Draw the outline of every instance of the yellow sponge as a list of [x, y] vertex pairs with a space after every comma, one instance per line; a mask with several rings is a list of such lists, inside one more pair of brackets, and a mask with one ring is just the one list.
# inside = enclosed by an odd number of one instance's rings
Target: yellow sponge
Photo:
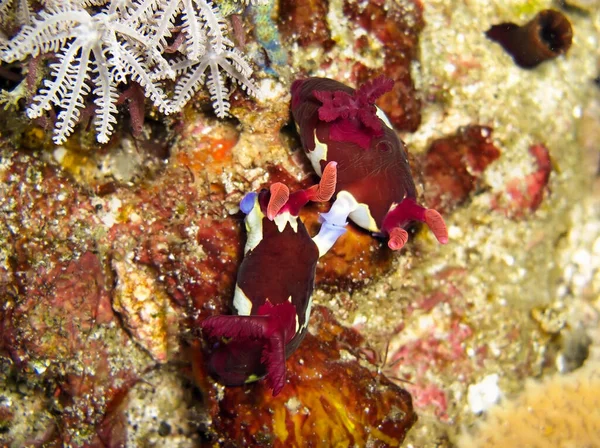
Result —
[[540, 382], [531, 381], [526, 384], [525, 389], [515, 400], [503, 402], [489, 410], [486, 421], [480, 424], [474, 434], [464, 434], [460, 436], [457, 444], [459, 448], [521, 447], [526, 448], [589, 448], [600, 447], [600, 362], [588, 362], [583, 367], [566, 375], [554, 375]]

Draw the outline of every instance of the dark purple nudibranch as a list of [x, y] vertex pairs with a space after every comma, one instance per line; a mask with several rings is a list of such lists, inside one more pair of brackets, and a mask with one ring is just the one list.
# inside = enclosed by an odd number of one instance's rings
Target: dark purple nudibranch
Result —
[[266, 376], [267, 383], [273, 390], [273, 395], [278, 395], [285, 383], [285, 361], [299, 345], [306, 333], [311, 306], [316, 266], [319, 257], [325, 253], [346, 230], [326, 223], [321, 226], [320, 233], [312, 239], [297, 214], [308, 201], [328, 201], [334, 193], [336, 180], [336, 163], [331, 163], [326, 168], [319, 184], [308, 189], [290, 193], [285, 184], [275, 183], [267, 190], [247, 194], [239, 205], [246, 217], [247, 240], [244, 251], [244, 259], [239, 267], [233, 305], [237, 315], [225, 315], [209, 317], [200, 324], [206, 336], [219, 340], [213, 347], [210, 354], [209, 369], [226, 385], [240, 385]]
[[356, 90], [336, 81], [325, 78], [309, 78], [295, 81], [292, 86], [292, 112], [304, 149], [318, 175], [329, 162], [337, 161], [336, 199], [329, 212], [321, 215], [321, 221], [333, 225], [344, 226], [348, 217], [358, 225], [374, 233], [389, 237], [388, 246], [395, 251], [401, 249], [409, 238], [405, 228], [412, 221], [425, 222], [441, 244], [445, 244], [448, 239], [447, 229], [443, 219], [437, 211], [420, 206], [416, 200], [416, 189], [413, 181], [405, 148], [384, 113], [375, 106], [376, 99], [394, 86], [392, 81], [381, 77], [364, 84]]

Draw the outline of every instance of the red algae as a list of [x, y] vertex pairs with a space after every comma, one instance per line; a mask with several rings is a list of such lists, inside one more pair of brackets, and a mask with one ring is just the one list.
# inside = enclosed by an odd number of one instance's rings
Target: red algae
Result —
[[212, 423], [212, 436], [222, 442], [250, 446], [298, 447], [319, 445], [324, 441], [332, 445], [359, 446], [400, 446], [408, 430], [417, 421], [408, 393], [379, 374], [359, 363], [360, 349], [365, 342], [359, 334], [338, 324], [326, 308], [318, 307], [313, 311], [314, 334], [309, 333], [298, 349], [287, 361], [288, 374], [287, 385], [277, 397], [273, 397], [268, 388], [261, 382], [241, 387], [225, 388], [223, 399], [217, 399], [203, 371], [204, 366], [199, 357], [196, 361], [196, 374], [198, 382], [207, 394]]
[[326, 19], [328, 8], [328, 2], [323, 0], [282, 0], [279, 5], [280, 12], [279, 23], [279, 27], [285, 39], [289, 41], [296, 41], [300, 46], [305, 47], [311, 45], [319, 45], [328, 48], [334, 43], [331, 40], [330, 31], [327, 24]]
[[126, 446], [127, 438], [126, 419], [123, 410], [129, 390], [132, 385], [126, 383], [123, 387], [116, 389], [107, 406], [104, 417], [97, 428], [97, 433], [91, 446], [95, 444], [100, 447], [121, 447]]
[[[78, 434], [82, 427], [94, 428], [101, 424], [106, 406], [124, 386], [136, 380], [137, 376], [132, 365], [116, 368], [111, 363], [112, 356], [110, 343], [92, 335], [108, 329], [115, 321], [105, 284], [102, 267], [96, 255], [86, 251], [80, 258], [59, 265], [50, 272], [40, 273], [36, 281], [28, 285], [20, 283], [21, 291], [13, 309], [9, 310], [4, 323], [4, 342], [16, 366], [27, 372], [32, 369], [47, 382], [46, 386], [52, 391], [52, 405], [61, 409], [60, 424], [44, 433], [43, 440], [30, 439], [29, 443], [48, 443], [55, 438], [72, 446], [83, 446]], [[113, 336], [118, 344], [126, 344], [128, 339], [124, 331], [117, 330]]]
[[[101, 266], [97, 257], [88, 251], [79, 258], [67, 263], [61, 263], [50, 271], [39, 271], [36, 279], [30, 283], [25, 281], [18, 284], [20, 298], [14, 304], [14, 308], [9, 308], [10, 319], [5, 324], [4, 333], [5, 345], [11, 353], [11, 358], [19, 364], [34, 360], [44, 359], [59, 362], [65, 362], [74, 357], [86, 346], [89, 333], [95, 325], [109, 323], [114, 317], [105, 285]], [[61, 331], [55, 331], [57, 323]]]
[[[2, 266], [0, 286], [7, 300], [0, 313], [1, 349], [12, 361], [18, 376], [35, 376], [51, 394], [40, 406], [62, 410], [43, 433], [25, 435], [32, 444], [55, 441], [73, 446], [102, 446], [106, 443], [119, 445], [124, 437], [117, 413], [128, 390], [142, 375], [142, 370], [153, 365], [153, 360], [131, 343], [132, 339], [150, 352], [164, 337], [139, 341], [140, 333], [133, 330], [129, 336], [122, 326], [130, 323], [131, 316], [143, 318], [143, 312], [135, 314], [128, 310], [129, 322], [116, 318], [110, 303], [116, 276], [127, 275], [128, 270], [110, 271], [114, 261], [125, 261], [134, 274], [153, 275], [148, 266], [160, 273], [156, 278], [170, 297], [181, 324], [166, 328], [167, 332], [175, 330], [174, 341], [184, 332], [194, 328], [194, 318], [215, 310], [225, 312], [233, 291], [236, 268], [242, 249], [241, 218], [224, 216], [219, 200], [207, 204], [206, 195], [194, 187], [193, 178], [186, 167], [171, 168], [151, 186], [130, 191], [118, 185], [103, 198], [91, 197], [64, 174], [36, 159], [18, 153], [11, 156], [4, 184], [5, 195], [0, 200], [3, 230], [9, 226], [15, 232], [5, 235], [11, 262]], [[1, 440], [12, 440], [10, 432]], [[155, 302], [157, 297], [143, 299]]]
[[[359, 85], [379, 75], [384, 75], [394, 81], [394, 88], [377, 102], [398, 130], [415, 131], [421, 122], [421, 103], [417, 96], [410, 70], [411, 63], [417, 58], [418, 44], [418, 37], [424, 25], [421, 2], [407, 2], [403, 5], [390, 1], [384, 9], [382, 2], [375, 0], [365, 2], [344, 1], [342, 12], [352, 27], [361, 28], [381, 44], [383, 52], [383, 68], [371, 68], [356, 60], [350, 68], [350, 72], [353, 83]], [[326, 16], [334, 6], [323, 0], [313, 0], [306, 2], [299, 2], [295, 0], [285, 0], [279, 4], [280, 13], [279, 26], [288, 47], [297, 42], [301, 47], [316, 46], [323, 48], [326, 52], [343, 43], [332, 40]], [[358, 54], [365, 51], [370, 44], [363, 33], [355, 33], [357, 37], [350, 43]], [[318, 62], [323, 68], [332, 62], [326, 55]]]
[[471, 125], [460, 129], [456, 134], [435, 140], [430, 146], [424, 157], [423, 170], [426, 203], [431, 207], [443, 212], [448, 212], [467, 201], [471, 194], [476, 192], [482, 187], [479, 182], [480, 177], [488, 165], [500, 157], [500, 150], [493, 144], [491, 136], [492, 130], [489, 126]]
[[35, 159], [21, 154], [15, 160], [3, 181], [6, 185], [5, 194], [0, 203], [6, 207], [5, 222], [13, 228], [13, 242], [16, 253], [16, 262], [20, 270], [25, 270], [43, 261], [44, 267], [51, 267], [53, 263], [73, 253], [81, 253], [95, 248], [95, 243], [87, 228], [90, 223], [96, 223], [93, 208], [86, 195], [81, 189], [74, 186], [70, 179], [55, 168], [41, 163]]
[[[242, 219], [237, 217], [223, 217], [217, 200], [208, 204], [204, 195], [199, 193], [193, 186], [193, 179], [184, 167], [173, 168], [177, 175], [172, 172], [164, 177], [151, 189], [145, 188], [137, 191], [131, 203], [122, 212], [125, 222], [116, 224], [110, 231], [111, 244], [119, 257], [125, 256], [121, 248], [133, 250], [136, 262], [150, 266], [160, 273], [162, 282], [173, 303], [199, 318], [203, 309], [214, 309], [227, 310], [226, 304], [233, 293], [236, 269], [242, 253]], [[129, 219], [137, 215], [154, 217], [150, 225], [137, 217], [133, 222]]]
[[[83, 424], [94, 426], [99, 423], [102, 413], [104, 400], [109, 400], [116, 383], [134, 376], [129, 368], [112, 370], [108, 364], [108, 343], [89, 336], [113, 322], [114, 317], [104, 285], [104, 279], [99, 261], [94, 254], [87, 252], [79, 258], [41, 275], [37, 281], [27, 286], [23, 285], [20, 295], [25, 300], [17, 300], [15, 306], [8, 314], [5, 324], [4, 341], [15, 364], [26, 371], [32, 368], [47, 381], [56, 381], [54, 395], [60, 406], [69, 408], [62, 413], [60, 429], [63, 440], [69, 440], [69, 434], [77, 430]], [[78, 416], [81, 411], [89, 416], [85, 421], [80, 421]], [[126, 334], [122, 332], [117, 335], [124, 344], [127, 339]], [[86, 366], [81, 370], [73, 365]]]
[[[424, 26], [422, 7], [419, 1], [412, 3], [410, 8], [401, 6], [395, 2], [389, 3], [385, 9], [378, 0], [372, 0], [361, 3], [346, 1], [344, 5], [344, 12], [348, 18], [374, 36], [382, 43], [384, 54], [383, 71], [369, 68], [358, 62], [354, 65], [353, 74], [356, 84], [360, 85], [378, 75], [384, 75], [395, 82], [392, 91], [383, 95], [377, 104], [386, 114], [396, 129], [402, 131], [416, 131], [421, 121], [421, 103], [417, 96], [410, 72], [411, 63], [417, 58], [419, 34]], [[363, 43], [359, 37], [355, 44], [359, 48]]]
[[[129, 389], [140, 377], [131, 369], [114, 369], [109, 361], [110, 355], [106, 349], [98, 344], [91, 343], [86, 354], [82, 356], [81, 361], [88, 367], [84, 373], [68, 375], [55, 391], [57, 405], [63, 410], [61, 417], [60, 440], [71, 446], [94, 446], [103, 447], [105, 441], [122, 441], [124, 437], [123, 429], [119, 421], [118, 406], [124, 399]], [[81, 441], [80, 430], [85, 427], [93, 429], [86, 442]], [[126, 344], [126, 338], [122, 338], [121, 343]]]

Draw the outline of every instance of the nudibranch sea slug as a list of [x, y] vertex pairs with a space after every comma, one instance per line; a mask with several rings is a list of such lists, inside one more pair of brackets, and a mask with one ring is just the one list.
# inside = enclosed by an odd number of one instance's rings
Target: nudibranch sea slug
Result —
[[300, 209], [309, 201], [328, 202], [335, 191], [336, 175], [336, 163], [330, 163], [325, 168], [320, 183], [306, 190], [300, 190], [290, 194], [289, 190], [283, 183], [276, 183], [258, 193], [249, 193], [241, 200], [240, 209], [246, 214], [245, 221], [247, 236], [243, 261], [239, 267], [233, 305], [237, 315], [222, 315], [209, 317], [200, 324], [206, 336], [221, 339], [211, 349], [208, 369], [226, 385], [240, 385], [266, 376], [267, 383], [273, 390], [273, 395], [278, 395], [285, 383], [285, 361], [299, 345], [306, 333], [311, 308], [317, 259], [328, 251], [345, 229], [325, 222], [316, 236], [312, 239], [298, 216]]
[[295, 81], [292, 86], [292, 113], [300, 135], [302, 144], [316, 172], [320, 175], [324, 166], [333, 161], [337, 162], [336, 199], [329, 212], [321, 214], [321, 221], [333, 225], [344, 226], [348, 217], [358, 225], [378, 235], [389, 237], [388, 246], [395, 251], [401, 249], [408, 240], [408, 234], [404, 228], [412, 221], [425, 222], [440, 243], [445, 244], [449, 238], [443, 218], [437, 211], [420, 206], [416, 200], [416, 191], [405, 148], [386, 116], [374, 103], [377, 98], [393, 87], [393, 81], [380, 77], [355, 90], [339, 82], [324, 78], [308, 78]]

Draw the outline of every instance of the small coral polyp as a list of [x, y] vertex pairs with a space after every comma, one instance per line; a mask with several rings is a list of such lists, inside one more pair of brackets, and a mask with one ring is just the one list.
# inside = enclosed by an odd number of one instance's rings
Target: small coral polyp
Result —
[[308, 201], [324, 202], [329, 200], [335, 191], [336, 175], [336, 163], [330, 163], [325, 169], [320, 183], [306, 190], [300, 190], [290, 194], [289, 189], [283, 183], [275, 183], [259, 193], [248, 193], [241, 202], [240, 208], [246, 215], [247, 240], [244, 251], [245, 255], [239, 269], [233, 304], [237, 315], [210, 316], [200, 324], [204, 332], [209, 337], [219, 339], [209, 350], [209, 368], [225, 385], [238, 385], [257, 380], [266, 375], [266, 380], [274, 395], [278, 394], [286, 383], [285, 360], [295, 351], [305, 335], [311, 308], [316, 266], [319, 257], [328, 251], [345, 229], [325, 223], [316, 236], [312, 239], [297, 214]]
[[338, 181], [336, 187], [336, 199], [329, 212], [321, 215], [322, 222], [332, 225], [344, 226], [348, 217], [359, 226], [378, 235], [388, 237], [388, 246], [393, 250], [400, 250], [408, 240], [408, 234], [405, 228], [412, 220], [426, 223], [440, 243], [445, 244], [448, 240], [448, 233], [443, 219], [437, 211], [418, 205], [416, 198], [416, 189], [413, 181], [405, 148], [385, 115], [375, 104], [376, 99], [393, 87], [393, 81], [380, 77], [364, 84], [356, 90], [334, 80], [323, 78], [310, 78], [295, 81], [292, 87], [292, 112], [305, 150], [317, 174], [321, 173], [324, 166], [333, 161], [338, 162]]
[[504, 23], [492, 26], [485, 34], [488, 38], [499, 43], [512, 57], [516, 64], [523, 68], [531, 69], [547, 60], [553, 59], [568, 51], [572, 43], [573, 33], [571, 25], [567, 17], [559, 11], [549, 9], [541, 11], [530, 21], [524, 25], [520, 26], [513, 23]]

